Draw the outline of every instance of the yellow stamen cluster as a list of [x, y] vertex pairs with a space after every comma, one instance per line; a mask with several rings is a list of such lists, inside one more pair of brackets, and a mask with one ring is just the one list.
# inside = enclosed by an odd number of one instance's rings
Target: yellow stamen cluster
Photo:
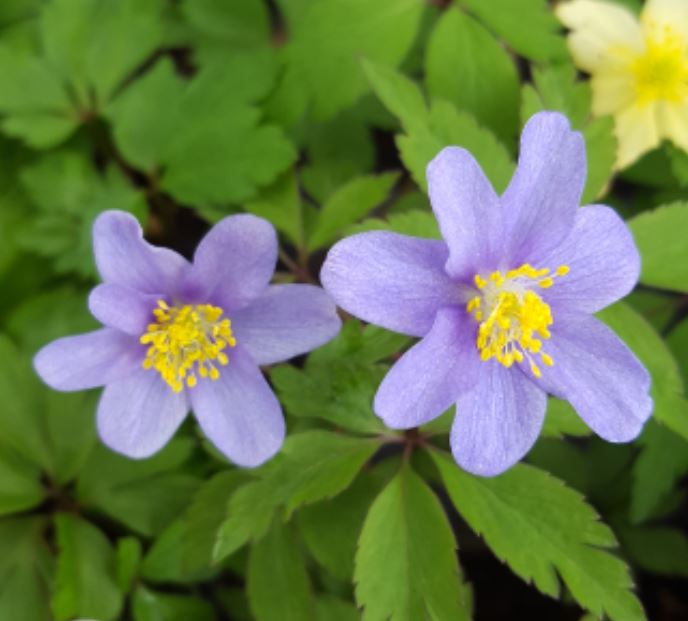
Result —
[[474, 281], [479, 293], [468, 301], [466, 309], [480, 323], [476, 342], [482, 361], [495, 359], [507, 368], [512, 366], [514, 362], [521, 363], [527, 360], [532, 373], [537, 377], [541, 377], [541, 370], [535, 360], [536, 355], [545, 366], [553, 366], [554, 360], [542, 350], [542, 341], [551, 338], [549, 328], [553, 322], [551, 309], [533, 289], [537, 288], [546, 289], [553, 285], [557, 277], [565, 276], [569, 271], [568, 266], [561, 265], [553, 273], [547, 268], [537, 269], [526, 263], [518, 268], [504, 272], [495, 271], [486, 278], [476, 274]]
[[224, 349], [237, 345], [232, 332], [230, 320], [222, 317], [223, 309], [209, 304], [171, 307], [163, 300], [159, 300], [157, 309], [152, 310], [156, 321], [147, 326], [147, 332], [140, 337], [140, 342], [149, 346], [142, 366], [146, 369], [155, 369], [175, 392], [180, 392], [185, 385], [192, 389], [198, 382], [197, 374], [202, 378], [218, 379], [221, 373], [216, 365], [225, 366], [229, 361]]
[[688, 58], [682, 38], [669, 27], [660, 28], [650, 23], [644, 53], [634, 58], [630, 65], [630, 70], [634, 77], [637, 101], [641, 104], [662, 100], [678, 103], [688, 98]]

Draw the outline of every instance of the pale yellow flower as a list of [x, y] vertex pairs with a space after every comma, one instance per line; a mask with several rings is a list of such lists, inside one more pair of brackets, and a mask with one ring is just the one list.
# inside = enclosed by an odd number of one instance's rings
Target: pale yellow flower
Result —
[[665, 138], [688, 152], [688, 0], [647, 0], [639, 20], [633, 13], [619, 5], [597, 0], [574, 0], [559, 5], [556, 10], [557, 16], [571, 31], [568, 42], [574, 61], [579, 68], [591, 74], [592, 112], [595, 116], [613, 115], [615, 119], [615, 133], [618, 141], [617, 168], [624, 168], [655, 147]]

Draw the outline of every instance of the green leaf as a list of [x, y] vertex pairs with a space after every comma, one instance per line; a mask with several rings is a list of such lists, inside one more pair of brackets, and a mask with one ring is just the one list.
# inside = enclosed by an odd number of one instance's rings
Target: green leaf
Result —
[[356, 177], [370, 172], [375, 162], [375, 146], [371, 138], [370, 129], [358, 112], [359, 106], [323, 124], [307, 124], [305, 143], [306, 154], [309, 163], [301, 168], [300, 175], [306, 192], [320, 204], [325, 203], [337, 189]]
[[[251, 199], [256, 193], [258, 188], [269, 184], [294, 161], [296, 153], [281, 130], [275, 126], [262, 124], [260, 112], [253, 104], [270, 89], [274, 75], [251, 57], [241, 58], [229, 65], [212, 66], [204, 70], [187, 83], [177, 77], [172, 63], [164, 59], [113, 103], [106, 112], [113, 125], [115, 141], [126, 159], [156, 179], [162, 189], [169, 192], [180, 201], [209, 207]], [[167, 102], [161, 111], [159, 101]]]
[[305, 246], [305, 236], [303, 218], [303, 207], [296, 176], [291, 169], [279, 176], [270, 186], [263, 189], [258, 196], [244, 205], [245, 209], [249, 212], [267, 219], [296, 246], [301, 248]]
[[180, 469], [188, 459], [193, 447], [193, 442], [180, 438], [171, 441], [161, 452], [145, 460], [133, 461], [116, 454], [101, 446], [97, 446], [82, 469], [77, 482], [77, 496], [83, 504], [99, 510], [122, 523], [137, 533], [148, 536], [159, 534], [173, 521], [186, 506], [200, 482], [198, 478]]
[[399, 178], [398, 173], [386, 173], [379, 175], [372, 175], [354, 179], [334, 192], [319, 213], [315, 227], [308, 239], [308, 250], [313, 250], [330, 244], [340, 236], [343, 228], [357, 221], [386, 199], [392, 187]]
[[87, 277], [96, 278], [96, 270], [92, 255], [92, 227], [94, 219], [103, 211], [113, 209], [130, 212], [142, 220], [147, 208], [143, 195], [132, 187], [117, 169], [111, 167], [101, 176], [83, 153], [75, 151], [58, 151], [44, 156], [35, 163], [21, 171], [21, 181], [38, 212], [20, 232], [19, 243], [22, 248], [52, 260], [51, 264], [57, 273], [74, 272]]
[[455, 551], [456, 544], [450, 525], [438, 500], [430, 489], [408, 466], [404, 466], [374, 502], [366, 518], [359, 541], [355, 572], [357, 602], [363, 609], [362, 620], [367, 621], [415, 621], [428, 618], [438, 621], [446, 619], [468, 619], [464, 589]]
[[619, 529], [619, 535], [625, 551], [631, 560], [640, 567], [649, 572], [673, 576], [688, 577], [688, 539], [684, 533], [677, 529], [661, 527], [644, 528], [624, 527]]
[[248, 562], [247, 579], [247, 592], [251, 609], [257, 621], [313, 621], [315, 617], [315, 606], [303, 555], [291, 529], [275, 521], [266, 536], [252, 546]]
[[460, 470], [448, 455], [433, 450], [432, 454], [453, 504], [472, 529], [482, 536], [498, 558], [505, 560], [516, 574], [535, 585], [543, 593], [556, 597], [560, 589], [557, 574], [561, 576], [574, 598], [580, 605], [599, 616], [605, 614], [615, 621], [629, 621], [645, 618], [641, 605], [630, 590], [632, 583], [625, 563], [604, 549], [615, 546], [615, 538], [610, 529], [598, 521], [598, 516], [579, 494], [545, 472], [521, 463], [497, 478], [476, 477]]
[[654, 402], [653, 416], [656, 420], [688, 440], [688, 401], [682, 396], [684, 387], [678, 366], [665, 342], [645, 319], [624, 303], [618, 303], [603, 310], [598, 316], [602, 320], [630, 347], [649, 371], [652, 381], [650, 393]]
[[678, 479], [688, 472], [688, 445], [685, 439], [653, 421], [649, 421], [638, 441], [643, 448], [633, 467], [633, 484], [630, 511], [631, 520], [636, 523], [647, 520], [663, 500], [669, 495]]
[[303, 13], [293, 32], [293, 39], [287, 52], [288, 71], [287, 78], [293, 89], [299, 89], [307, 93], [312, 103], [314, 115], [320, 120], [332, 118], [340, 111], [353, 104], [368, 89], [359, 64], [361, 58], [392, 66], [398, 66], [409, 50], [415, 38], [424, 6], [420, 0], [381, 0], [371, 3], [366, 0], [331, 0], [311, 4]]
[[0, 49], [0, 112], [6, 115], [2, 127], [7, 134], [21, 138], [31, 146], [38, 148], [54, 147], [71, 135], [79, 125], [97, 115], [127, 79], [159, 45], [163, 37], [162, 0], [122, 0], [118, 2], [102, 2], [98, 0], [55, 0], [45, 5], [40, 20], [41, 55], [23, 55], [19, 57], [9, 49]]
[[45, 491], [41, 482], [41, 473], [39, 468], [7, 446], [0, 445], [0, 516], [27, 510], [40, 504], [44, 498]]
[[372, 457], [379, 445], [376, 440], [344, 436], [321, 430], [312, 430], [289, 436], [279, 455], [259, 472], [260, 480], [243, 486], [231, 498], [228, 509], [228, 517], [219, 531], [215, 554], [216, 560], [230, 554], [248, 541], [258, 539], [265, 533], [272, 515], [279, 506], [284, 505], [288, 516], [299, 506], [336, 496], [350, 485], [364, 464]]
[[461, 5], [465, 6], [518, 53], [532, 60], [542, 61], [566, 58], [567, 52], [563, 37], [559, 34], [561, 27], [551, 10], [547, 0], [492, 0], [489, 4], [479, 0], [458, 0]]
[[594, 119], [581, 130], [586, 144], [588, 167], [588, 175], [584, 192], [580, 201], [584, 204], [591, 203], [604, 192], [611, 179], [617, 151], [617, 142], [613, 132], [615, 123], [611, 117]]
[[431, 212], [416, 210], [406, 212], [388, 215], [385, 219], [373, 218], [367, 219], [357, 225], [350, 227], [347, 231], [348, 235], [373, 230], [390, 230], [405, 235], [428, 238], [439, 239], [440, 235], [439, 229], [436, 218]]
[[134, 594], [132, 606], [134, 621], [218, 621], [210, 603], [198, 598], [182, 595], [159, 593], [140, 585]]
[[241, 471], [229, 470], [217, 474], [204, 483], [194, 496], [182, 520], [184, 525], [181, 542], [183, 567], [185, 572], [193, 572], [210, 568], [213, 558], [213, 551], [216, 541], [218, 531], [226, 517], [228, 500], [240, 483], [246, 479]]
[[519, 81], [513, 60], [487, 29], [457, 8], [449, 8], [438, 21], [428, 43], [425, 68], [427, 90], [431, 96], [449, 101], [462, 111], [468, 112], [482, 125], [492, 130], [501, 138], [510, 143], [517, 131], [518, 119]]
[[359, 621], [360, 617], [359, 613], [355, 605], [331, 595], [323, 595], [318, 598], [316, 602], [316, 617], [317, 621]]
[[115, 559], [115, 570], [116, 580], [119, 590], [124, 593], [128, 593], [131, 589], [137, 576], [142, 556], [142, 550], [140, 541], [136, 538], [130, 536], [121, 538], [117, 541], [117, 545]]
[[396, 142], [405, 165], [421, 188], [426, 188], [425, 172], [428, 163], [446, 146], [453, 145], [464, 147], [472, 153], [498, 192], [504, 190], [513, 173], [514, 164], [506, 148], [487, 130], [479, 126], [473, 117], [456, 109], [451, 103], [441, 100], [434, 101], [430, 110], [426, 106], [421, 92], [416, 84], [401, 74], [387, 67], [366, 62], [364, 68], [375, 93], [390, 111], [400, 118], [406, 134], [396, 136]]
[[590, 435], [592, 432], [576, 413], [568, 402], [551, 397], [548, 401], [547, 413], [541, 433], [542, 436], [551, 437], [561, 437], [565, 435], [580, 437]]
[[380, 488], [379, 482], [366, 471], [349, 488], [337, 497], [302, 508], [296, 515], [300, 531], [311, 555], [333, 575], [343, 580], [351, 580], [354, 570], [354, 559], [360, 533], [367, 513]]
[[53, 564], [49, 549], [43, 539], [43, 535], [46, 525], [44, 519], [39, 517], [4, 520], [0, 522], [0, 548], [2, 552], [0, 559], [0, 618], [21, 621], [53, 621], [49, 606], [50, 600], [49, 590], [52, 582]]
[[57, 621], [68, 621], [76, 617], [89, 617], [109, 621], [117, 619], [124, 600], [115, 580], [114, 569], [114, 553], [108, 540], [96, 527], [76, 517], [66, 514], [58, 514], [56, 520], [57, 542], [59, 551], [54, 591], [52, 602], [52, 609]]
[[684, 319], [670, 333], [667, 338], [667, 343], [675, 356], [680, 367], [684, 384], [688, 381], [688, 320]]
[[688, 203], [679, 202], [665, 205], [639, 215], [628, 222], [643, 259], [640, 279], [643, 284], [685, 293], [688, 293], [688, 252], [686, 248], [684, 231], [688, 230]]

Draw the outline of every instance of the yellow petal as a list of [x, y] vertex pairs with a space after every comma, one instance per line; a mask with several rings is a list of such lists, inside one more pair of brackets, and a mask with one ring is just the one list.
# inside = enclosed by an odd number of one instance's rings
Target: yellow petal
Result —
[[664, 101], [658, 104], [658, 123], [660, 136], [669, 139], [678, 147], [688, 151], [688, 100], [681, 103], [668, 102]]
[[661, 29], [668, 26], [671, 30], [679, 35], [683, 38], [684, 42], [688, 43], [688, 1], [684, 0], [647, 0], [641, 16], [641, 20], [645, 28], [656, 28]]
[[613, 69], [626, 65], [634, 54], [642, 53], [645, 45], [639, 21], [630, 11], [619, 5], [597, 0], [574, 0], [560, 4], [556, 8], [556, 14], [562, 23], [572, 31], [568, 38], [568, 44], [576, 65], [591, 74], [604, 69]]
[[618, 146], [616, 168], [623, 169], [635, 162], [640, 156], [658, 146], [660, 141], [660, 137], [657, 124], [657, 109], [656, 104], [651, 103], [643, 105], [633, 105], [615, 116], [615, 132], [618, 142]]
[[606, 71], [596, 74], [591, 78], [592, 100], [592, 112], [594, 116], [601, 116], [619, 113], [633, 104], [636, 97], [635, 87], [632, 74], [628, 71]]

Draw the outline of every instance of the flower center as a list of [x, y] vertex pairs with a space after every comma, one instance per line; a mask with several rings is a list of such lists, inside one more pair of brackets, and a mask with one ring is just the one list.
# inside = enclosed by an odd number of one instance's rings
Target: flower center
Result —
[[237, 345], [232, 332], [230, 319], [223, 317], [223, 309], [209, 304], [201, 305], [185, 305], [178, 307], [170, 307], [164, 300], [159, 300], [154, 310], [155, 322], [148, 325], [147, 332], [140, 337], [140, 342], [149, 346], [142, 366], [146, 369], [155, 369], [175, 392], [180, 392], [185, 384], [192, 389], [198, 382], [197, 374], [202, 378], [219, 379], [220, 373], [216, 363], [223, 367], [228, 364], [228, 355], [222, 350]]
[[657, 28], [650, 25], [650, 33], [646, 39], [646, 49], [644, 53], [633, 60], [629, 66], [635, 80], [635, 86], [637, 99], [641, 104], [659, 100], [665, 100], [676, 103], [688, 99], [688, 54], [684, 43], [679, 35], [667, 27], [658, 32]]
[[566, 275], [570, 268], [564, 264], [552, 272], [547, 268], [537, 269], [526, 263], [518, 268], [507, 272], [495, 271], [487, 279], [477, 274], [474, 279], [479, 294], [469, 300], [466, 309], [479, 323], [476, 344], [483, 362], [494, 358], [508, 369], [515, 362], [521, 363], [527, 360], [534, 375], [540, 377], [541, 371], [536, 361], [537, 356], [545, 366], [552, 366], [554, 362], [550, 356], [542, 350], [542, 341], [550, 338], [549, 328], [553, 322], [551, 309], [532, 288], [546, 289], [552, 286], [556, 278]]

